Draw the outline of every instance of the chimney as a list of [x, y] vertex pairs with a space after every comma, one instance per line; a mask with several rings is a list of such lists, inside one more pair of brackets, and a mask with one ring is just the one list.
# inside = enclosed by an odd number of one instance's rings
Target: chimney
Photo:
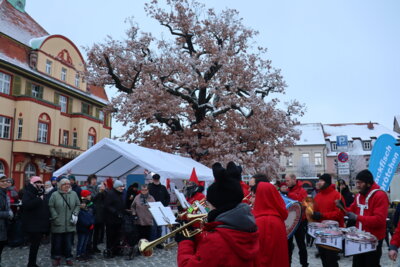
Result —
[[374, 128], [374, 126], [372, 122], [370, 121], [367, 125], [368, 129], [373, 130]]

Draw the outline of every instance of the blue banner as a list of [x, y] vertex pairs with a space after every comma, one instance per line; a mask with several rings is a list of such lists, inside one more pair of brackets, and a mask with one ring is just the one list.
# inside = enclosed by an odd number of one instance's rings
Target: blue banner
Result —
[[384, 134], [379, 137], [375, 143], [372, 151], [370, 160], [369, 165], [369, 169], [373, 175], [375, 181], [381, 188], [381, 189], [386, 191], [388, 190], [394, 174], [400, 161], [400, 147], [396, 146], [397, 140], [392, 136], [388, 134]]

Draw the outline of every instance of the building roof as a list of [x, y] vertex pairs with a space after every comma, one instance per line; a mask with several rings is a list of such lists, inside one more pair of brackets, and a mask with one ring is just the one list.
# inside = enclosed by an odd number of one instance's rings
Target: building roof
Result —
[[1, 32], [26, 45], [30, 47], [29, 42], [31, 39], [41, 37], [49, 34], [46, 30], [35, 21], [28, 13], [19, 11], [11, 4], [5, 0], [0, 0], [0, 32]]
[[398, 139], [400, 138], [399, 134], [393, 131], [378, 123], [373, 123], [355, 123], [333, 124], [324, 124], [323, 128], [326, 140], [332, 141], [336, 141], [336, 137], [340, 135], [347, 135], [349, 141], [356, 139], [367, 140], [377, 139], [380, 135], [385, 134], [391, 134], [394, 138]]
[[[87, 92], [80, 90], [44, 74], [38, 72], [29, 66], [28, 55], [31, 49], [39, 49], [45, 40], [55, 37], [60, 37], [69, 41], [72, 45], [76, 47], [71, 41], [64, 37], [59, 35], [51, 35], [32, 18], [25, 12], [19, 10], [6, 0], [0, 0], [0, 32], [10, 38], [4, 37], [0, 39], [1, 43], [0, 50], [0, 60], [16, 66], [30, 72], [35, 75], [63, 86], [81, 95], [92, 98], [97, 101], [105, 105], [109, 103], [104, 88], [89, 85], [89, 91]], [[83, 61], [83, 59], [78, 48], [76, 48], [80, 55]], [[14, 1], [16, 5], [18, 1]]]
[[324, 135], [322, 125], [319, 123], [310, 123], [306, 124], [302, 124], [295, 126], [295, 129], [301, 131], [300, 140], [296, 141], [296, 145], [325, 145]]

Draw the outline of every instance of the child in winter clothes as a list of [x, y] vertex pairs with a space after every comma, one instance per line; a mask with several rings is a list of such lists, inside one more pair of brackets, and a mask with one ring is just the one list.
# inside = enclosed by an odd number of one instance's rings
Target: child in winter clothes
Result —
[[94, 227], [95, 218], [94, 215], [93, 203], [91, 200], [91, 192], [87, 190], [81, 190], [81, 198], [82, 200], [79, 215], [78, 214], [77, 231], [78, 239], [76, 256], [77, 260], [88, 260], [87, 249], [87, 245], [89, 240], [92, 235], [91, 233]]

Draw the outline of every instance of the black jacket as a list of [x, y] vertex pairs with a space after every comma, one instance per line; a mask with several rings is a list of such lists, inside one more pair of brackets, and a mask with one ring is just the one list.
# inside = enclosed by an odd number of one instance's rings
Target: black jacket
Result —
[[102, 191], [104, 192], [98, 192], [94, 198], [93, 200], [94, 206], [95, 224], [104, 223], [104, 210], [106, 194], [106, 191]]
[[113, 188], [113, 189], [107, 191], [104, 203], [104, 215], [105, 223], [108, 224], [120, 224], [122, 223], [122, 219], [125, 211], [125, 205], [123, 197], [123, 193], [118, 191]]
[[23, 230], [28, 233], [47, 233], [50, 229], [50, 214], [49, 210], [48, 203], [39, 196], [38, 191], [32, 184], [28, 184], [25, 188], [22, 200], [22, 220]]
[[155, 185], [157, 184], [151, 183], [148, 185], [149, 193], [155, 200], [156, 201], [161, 201], [164, 206], [168, 206], [170, 201], [170, 196], [165, 186], [161, 184]]
[[76, 192], [76, 193], [78, 197], [80, 201], [81, 199], [81, 192], [82, 190], [80, 186], [76, 184], [72, 184], [71, 189]]
[[354, 195], [349, 189], [347, 185], [341, 192], [341, 193], [344, 198], [346, 203], [345, 202], [346, 207], [348, 207], [353, 203], [354, 199]]

